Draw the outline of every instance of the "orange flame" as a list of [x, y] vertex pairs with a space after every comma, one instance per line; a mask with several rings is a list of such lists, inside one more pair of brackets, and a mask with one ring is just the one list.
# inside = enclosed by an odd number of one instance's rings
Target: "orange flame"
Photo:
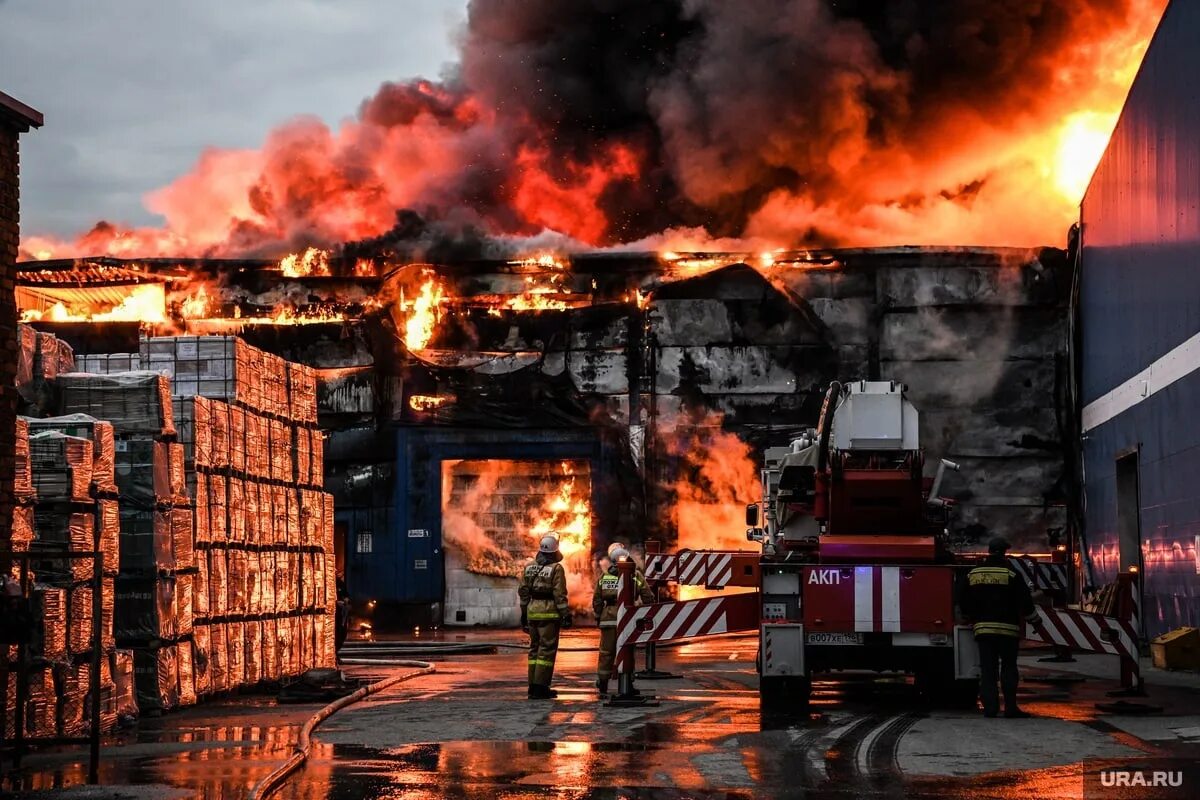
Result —
[[746, 505], [757, 501], [761, 494], [760, 474], [750, 447], [736, 435], [721, 429], [721, 415], [711, 411], [698, 425], [678, 425], [662, 434], [663, 448], [681, 461], [681, 468], [672, 488], [674, 502], [668, 507], [668, 520], [676, 532], [679, 547], [691, 549], [749, 549], [745, 535], [744, 513]]
[[[640, 143], [640, 137], [600, 136], [577, 158], [555, 140], [563, 131], [537, 128], [515, 97], [493, 95], [490, 88], [419, 81], [386, 84], [364, 104], [359, 116], [332, 130], [313, 118], [296, 120], [275, 129], [257, 150], [205, 150], [188, 173], [146, 197], [147, 208], [165, 219], [164, 227], [130, 229], [103, 222], [69, 242], [34, 235], [23, 240], [20, 251], [31, 259], [83, 255], [227, 255], [282, 247], [302, 239], [330, 243], [377, 237], [395, 226], [395, 209], [435, 206], [449, 198], [475, 212], [487, 234], [531, 236], [548, 229], [596, 246], [619, 244], [627, 230], [644, 230], [607, 210], [616, 191], [630, 192], [661, 170], [704, 215], [681, 215], [679, 222], [711, 216], [726, 230], [726, 207], [747, 205], [734, 232], [748, 241], [853, 246], [912, 244], [1042, 245], [1061, 242], [1067, 226], [1076, 220], [1079, 197], [1167, 0], [1130, 0], [1122, 2], [1082, 4], [1070, 35], [1057, 42], [1053, 69], [1041, 68], [1037, 86], [1019, 81], [994, 109], [948, 101], [946, 113], [916, 113], [887, 124], [862, 97], [898, 90], [909, 79], [873, 52], [865, 32], [840, 28], [836, 49], [857, 67], [840, 78], [854, 88], [814, 87], [846, 98], [844, 107], [827, 119], [783, 118], [770, 125], [756, 163], [741, 171], [726, 147], [687, 136], [688, 104], [658, 107], [646, 133], [665, 140], [665, 156]], [[460, 179], [482, 165], [498, 174], [497, 203], [475, 201]], [[789, 171], [795, 158], [812, 158], [822, 180], [775, 185], [763, 169]], [[291, 276], [325, 274], [299, 254], [282, 270]], [[482, 142], [493, 143], [498, 163], [480, 164]], [[468, 38], [488, 43], [496, 31], [472, 30]], [[996, 64], [1000, 80], [1021, 66]], [[909, 109], [903, 90], [894, 102]], [[973, 92], [950, 83], [955, 94]], [[510, 42], [492, 42], [506, 53]]]
[[21, 311], [21, 320], [25, 322], [43, 320], [57, 322], [137, 322], [149, 324], [166, 322], [166, 302], [164, 286], [159, 283], [144, 283], [134, 285], [124, 299], [116, 305], [106, 308], [100, 305], [83, 302], [58, 301], [44, 310], [26, 308]]
[[536, 551], [542, 537], [552, 534], [557, 536], [567, 576], [569, 601], [573, 610], [582, 612], [590, 609], [593, 577], [590, 498], [590, 483], [586, 474], [586, 463], [562, 462], [556, 465], [554, 479], [545, 493], [528, 493], [527, 488], [547, 485], [545, 465], [501, 459], [466, 463], [474, 482], [467, 491], [457, 495], [452, 492], [453, 475], [461, 462], [443, 461], [443, 540], [464, 556], [469, 570], [486, 575], [518, 577], [529, 555]]
[[292, 253], [280, 260], [278, 267], [284, 276], [294, 278], [313, 276], [326, 276], [330, 275], [328, 262], [329, 252], [315, 247], [309, 247], [302, 254]]
[[421, 287], [418, 294], [409, 308], [402, 295], [401, 308], [408, 311], [408, 317], [405, 324], [405, 345], [411, 351], [424, 350], [432, 339], [437, 323], [441, 316], [441, 307], [445, 299], [442, 287], [431, 277]]
[[564, 558], [590, 552], [591, 542], [591, 518], [590, 509], [586, 500], [576, 496], [576, 477], [569, 462], [563, 462], [560, 466], [564, 480], [539, 512], [536, 520], [530, 529], [531, 538], [536, 542], [548, 534], [555, 534], [559, 540], [559, 546]]
[[409, 407], [415, 411], [427, 411], [436, 409], [444, 406], [452, 402], [453, 398], [443, 395], [412, 395], [409, 399]]
[[208, 317], [211, 312], [210, 308], [211, 300], [205, 286], [201, 284], [194, 294], [186, 297], [180, 302], [180, 314], [185, 319], [202, 319]]

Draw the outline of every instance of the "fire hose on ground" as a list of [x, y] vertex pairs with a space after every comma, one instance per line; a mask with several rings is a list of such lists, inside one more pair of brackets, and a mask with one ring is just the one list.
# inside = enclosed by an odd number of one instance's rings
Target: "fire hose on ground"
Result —
[[302, 766], [308, 757], [312, 744], [311, 737], [316, 728], [325, 720], [337, 712], [389, 687], [435, 671], [435, 666], [425, 661], [376, 659], [367, 662], [374, 666], [405, 666], [418, 668], [413, 671], [393, 676], [361, 688], [356, 691], [325, 706], [310, 717], [301, 729], [294, 752], [290, 758], [254, 785], [250, 794], [250, 800], [265, 800], [282, 785], [286, 778]]

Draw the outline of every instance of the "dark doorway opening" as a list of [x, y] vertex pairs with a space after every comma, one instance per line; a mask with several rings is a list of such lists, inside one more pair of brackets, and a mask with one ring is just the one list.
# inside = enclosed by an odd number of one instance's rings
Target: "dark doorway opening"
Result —
[[1121, 572], [1128, 572], [1132, 569], [1139, 572], [1142, 570], [1142, 538], [1140, 522], [1139, 473], [1139, 450], [1135, 449], [1119, 456], [1116, 460], [1117, 524]]

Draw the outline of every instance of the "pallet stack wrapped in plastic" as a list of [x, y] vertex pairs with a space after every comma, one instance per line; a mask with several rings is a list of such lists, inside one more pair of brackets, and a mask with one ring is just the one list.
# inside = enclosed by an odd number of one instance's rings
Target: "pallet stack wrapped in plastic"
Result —
[[57, 375], [75, 370], [75, 360], [73, 350], [69, 344], [50, 333], [41, 332], [29, 325], [19, 324], [17, 339], [17, 366], [16, 385], [23, 409], [36, 414], [48, 413], [53, 408], [53, 393], [51, 386]]
[[[33, 737], [83, 735], [92, 724], [85, 699], [90, 689], [95, 627], [93, 599], [95, 573], [92, 559], [64, 560], [53, 556], [65, 553], [86, 553], [97, 549], [105, 555], [100, 578], [100, 729], [107, 731], [115, 727], [121, 708], [131, 711], [132, 697], [123, 696], [113, 676], [114, 663], [126, 656], [116, 653], [113, 633], [114, 611], [114, 584], [119, 558], [117, 499], [114, 477], [114, 442], [112, 425], [85, 415], [44, 419], [17, 418], [14, 489], [16, 504], [10, 547], [33, 554], [26, 577], [33, 601], [33, 635], [29, 647], [25, 735]], [[6, 695], [6, 732], [11, 735], [16, 702], [15, 647], [6, 648], [4, 684]]]
[[[133, 675], [139, 709], [153, 714], [196, 702], [191, 664], [192, 632], [192, 589], [196, 572], [192, 526], [192, 508], [186, 492], [182, 447], [176, 440], [169, 379], [151, 371], [135, 371], [106, 374], [74, 373], [58, 376], [59, 409], [65, 413], [85, 413], [111, 421], [115, 433], [114, 450], [115, 485], [119, 493], [119, 572], [115, 581], [114, 637], [119, 646], [132, 651], [132, 661], [122, 664], [120, 673]], [[95, 357], [80, 359], [89, 366], [96, 366]], [[182, 648], [188, 651], [183, 659], [177, 655]]]
[[288, 678], [316, 666], [333, 666], [333, 611], [332, 498], [323, 493], [323, 438], [316, 424], [316, 371], [254, 348], [235, 337], [155, 337], [142, 342], [143, 366], [173, 376], [177, 427], [186, 462], [187, 484], [196, 509], [194, 524], [198, 568], [194, 593], [196, 686], [200, 694], [217, 693], [239, 686]]

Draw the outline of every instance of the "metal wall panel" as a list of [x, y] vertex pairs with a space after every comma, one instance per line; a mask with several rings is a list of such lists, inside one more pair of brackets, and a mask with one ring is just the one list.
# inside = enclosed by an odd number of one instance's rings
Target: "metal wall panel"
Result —
[[1200, 80], [1200, 2], [1170, 2], [1134, 84], [1119, 122], [1082, 203], [1083, 244], [1082, 315], [1084, 346], [1083, 402], [1087, 404], [1133, 375], [1200, 329]]
[[[1080, 307], [1083, 341], [1081, 394], [1085, 405], [1120, 385], [1200, 331], [1200, 80], [1200, 3], [1173, 0], [1168, 7], [1128, 97], [1122, 116], [1082, 203], [1082, 270]], [[1084, 441], [1087, 543], [1096, 584], [1111, 580], [1119, 569], [1116, 458], [1132, 448], [1139, 448], [1139, 503], [1146, 634], [1151, 637], [1178, 626], [1200, 624], [1200, 573], [1197, 568], [1196, 537], [1200, 530], [1200, 429], [1195, 420], [1200, 405], [1200, 372], [1193, 372], [1087, 432]]]
[[1183, 625], [1200, 626], [1200, 587], [1196, 543], [1200, 530], [1200, 428], [1195, 422], [1196, 410], [1200, 408], [1200, 373], [1193, 373], [1087, 434], [1084, 443], [1086, 478], [1088, 547], [1093, 566], [1093, 579], [1097, 585], [1113, 580], [1119, 569], [1119, 548], [1117, 532], [1116, 458], [1123, 453], [1139, 447], [1139, 509], [1142, 545], [1145, 633], [1151, 637]]

